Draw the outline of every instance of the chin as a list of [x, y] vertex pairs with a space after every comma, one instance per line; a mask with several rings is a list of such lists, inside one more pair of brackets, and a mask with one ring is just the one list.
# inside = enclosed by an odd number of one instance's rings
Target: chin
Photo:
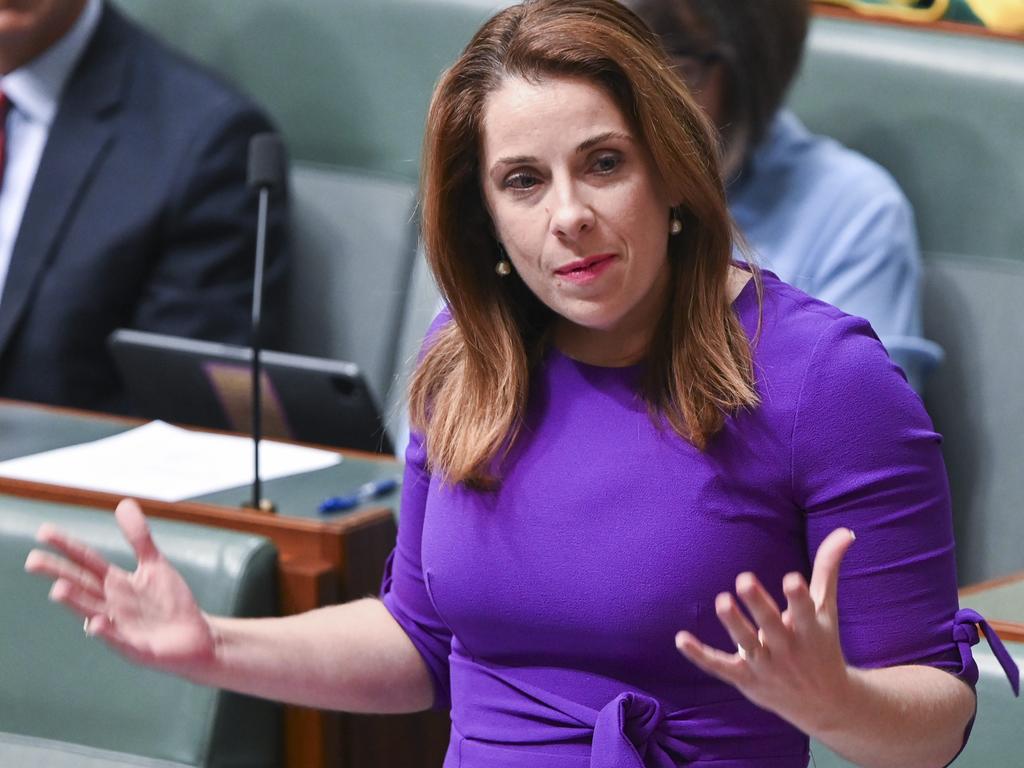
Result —
[[609, 332], [615, 330], [622, 322], [621, 314], [604, 311], [591, 311], [587, 312], [559, 313], [566, 322], [583, 330], [597, 332]]

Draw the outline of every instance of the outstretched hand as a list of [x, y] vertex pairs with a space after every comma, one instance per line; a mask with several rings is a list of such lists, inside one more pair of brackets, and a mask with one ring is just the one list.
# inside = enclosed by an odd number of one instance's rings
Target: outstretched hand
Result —
[[185, 581], [159, 551], [152, 540], [147, 522], [137, 503], [131, 499], [120, 502], [115, 512], [119, 527], [134, 551], [138, 562], [136, 570], [130, 573], [106, 561], [100, 554], [48, 524], [41, 526], [37, 540], [60, 554], [34, 548], [26, 559], [25, 568], [28, 572], [42, 574], [54, 580], [49, 598], [84, 618], [86, 634], [100, 637], [132, 661], [164, 670], [187, 674], [212, 659], [215, 645], [211, 628]]
[[849, 671], [841, 650], [838, 623], [837, 594], [840, 563], [854, 538], [852, 531], [841, 528], [831, 532], [821, 544], [816, 555], [809, 587], [800, 572], [788, 573], [783, 580], [783, 590], [787, 599], [787, 608], [782, 612], [772, 597], [752, 573], [741, 573], [736, 580], [736, 593], [757, 624], [751, 623], [730, 593], [720, 593], [715, 600], [716, 613], [738, 649], [736, 653], [727, 653], [704, 644], [687, 631], [680, 632], [676, 639], [677, 648], [695, 665], [739, 689], [752, 702], [779, 715], [805, 730], [836, 702], [842, 701], [849, 678]]

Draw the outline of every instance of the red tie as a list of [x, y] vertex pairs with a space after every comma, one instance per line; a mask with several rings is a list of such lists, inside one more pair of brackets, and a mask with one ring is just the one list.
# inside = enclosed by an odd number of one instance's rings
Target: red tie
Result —
[[6, 119], [10, 106], [10, 102], [3, 91], [0, 91], [0, 189], [2, 189], [6, 155]]

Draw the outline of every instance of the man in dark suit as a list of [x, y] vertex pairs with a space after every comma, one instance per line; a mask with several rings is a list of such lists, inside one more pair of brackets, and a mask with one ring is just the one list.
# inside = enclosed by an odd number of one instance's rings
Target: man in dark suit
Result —
[[[0, 167], [0, 396], [123, 412], [129, 407], [105, 343], [110, 331], [122, 327], [243, 344], [248, 344], [257, 205], [245, 182], [247, 146], [251, 135], [272, 129], [255, 105], [196, 65], [175, 54], [101, 0], [0, 0], [0, 108], [6, 106], [4, 156]], [[278, 313], [284, 286], [283, 207], [278, 201], [271, 226], [264, 303], [265, 343], [274, 347], [281, 329]]]

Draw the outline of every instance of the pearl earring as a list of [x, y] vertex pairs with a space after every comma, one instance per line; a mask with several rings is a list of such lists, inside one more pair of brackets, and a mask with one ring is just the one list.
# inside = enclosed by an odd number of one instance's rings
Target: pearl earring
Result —
[[501, 277], [506, 277], [510, 275], [512, 271], [512, 267], [504, 247], [499, 242], [499, 259], [495, 267], [495, 272]]
[[674, 236], [680, 234], [683, 229], [683, 224], [676, 212], [673, 208], [670, 223], [670, 234]]

